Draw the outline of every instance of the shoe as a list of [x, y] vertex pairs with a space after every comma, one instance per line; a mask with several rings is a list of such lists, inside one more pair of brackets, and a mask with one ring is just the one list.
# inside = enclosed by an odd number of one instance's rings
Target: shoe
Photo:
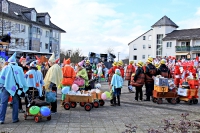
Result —
[[19, 113], [24, 113], [26, 112], [22, 109], [19, 109]]
[[19, 122], [19, 118], [17, 121], [13, 121], [13, 123], [15, 123]]
[[10, 103], [9, 108], [12, 109], [12, 104], [11, 105]]
[[120, 106], [120, 104], [117, 105]]
[[114, 104], [110, 104], [110, 106], [115, 106], [113, 107], [117, 106]]
[[149, 99], [145, 99], [144, 101], [151, 101]]
[[56, 112], [52, 111], [51, 110], [51, 114], [56, 114]]
[[4, 124], [4, 122], [2, 121], [0, 121], [0, 124]]

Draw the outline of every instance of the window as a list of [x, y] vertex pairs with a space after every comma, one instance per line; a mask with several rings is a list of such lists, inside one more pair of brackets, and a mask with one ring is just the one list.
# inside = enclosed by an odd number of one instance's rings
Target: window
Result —
[[181, 42], [181, 46], [186, 46], [186, 42]]
[[47, 14], [45, 17], [45, 24], [48, 25], [49, 25], [49, 16]]
[[172, 46], [172, 42], [167, 42], [167, 48], [171, 48]]
[[150, 35], [149, 34], [148, 40], [152, 40], [152, 36]]
[[146, 40], [146, 36], [143, 36], [143, 40]]
[[162, 44], [163, 34], [157, 34], [157, 44]]
[[137, 50], [136, 44], [133, 45], [133, 50]]
[[42, 48], [42, 42], [40, 42], [40, 48]]
[[147, 48], [145, 47], [147, 46], [143, 45], [143, 49]]
[[25, 32], [25, 27], [26, 29], [25, 25], [21, 25], [21, 32]]
[[32, 21], [36, 21], [36, 13], [33, 9], [31, 12], [31, 19]]
[[45, 49], [48, 49], [48, 44], [46, 42], [45, 47]]
[[20, 24], [15, 23], [17, 24], [15, 24], [15, 29], [16, 31], [20, 31]]
[[151, 44], [148, 44], [148, 48], [151, 49]]
[[145, 55], [142, 55], [142, 59], [145, 59]]
[[49, 37], [49, 31], [46, 31], [46, 37]]
[[133, 55], [133, 60], [137, 60], [137, 56], [135, 55]]
[[3, 0], [2, 3], [2, 12], [7, 13], [8, 13], [8, 2], [5, 0]]

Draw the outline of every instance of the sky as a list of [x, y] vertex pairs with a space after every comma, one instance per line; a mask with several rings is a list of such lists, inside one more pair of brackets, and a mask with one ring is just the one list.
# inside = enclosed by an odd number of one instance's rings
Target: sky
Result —
[[34, 7], [38, 13], [43, 12], [48, 12], [51, 17], [51, 22], [55, 24], [67, 32], [61, 35], [61, 49], [66, 51], [67, 50], [74, 50], [79, 49], [83, 55], [87, 56], [89, 52], [101, 53], [105, 53], [109, 48], [113, 49], [113, 53], [117, 56], [119, 51], [119, 59], [123, 59], [128, 57], [129, 53], [128, 44], [130, 42], [150, 29], [153, 24], [166, 15], [168, 17], [180, 27], [178, 29], [200, 28], [200, 0], [9, 0], [16, 3], [30, 8]]

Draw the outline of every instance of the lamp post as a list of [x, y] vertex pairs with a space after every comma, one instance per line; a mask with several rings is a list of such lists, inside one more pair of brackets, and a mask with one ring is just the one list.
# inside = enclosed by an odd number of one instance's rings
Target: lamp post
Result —
[[119, 53], [121, 52], [118, 52], [118, 62], [119, 60]]
[[71, 57], [71, 54], [72, 50], [68, 50], [69, 57]]

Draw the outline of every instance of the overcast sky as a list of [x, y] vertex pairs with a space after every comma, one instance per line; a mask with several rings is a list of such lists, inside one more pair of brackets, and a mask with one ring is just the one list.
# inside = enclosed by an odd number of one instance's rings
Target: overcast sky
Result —
[[16, 3], [30, 8], [34, 7], [38, 13], [41, 12], [48, 12], [51, 17], [51, 21], [58, 26], [68, 32], [61, 35], [61, 48], [66, 50], [71, 49], [81, 49], [83, 55], [88, 55], [88, 52], [104, 53], [108, 48], [112, 48], [115, 54], [120, 53], [120, 59], [127, 57], [129, 53], [128, 47], [128, 43], [136, 38], [150, 29], [152, 25], [165, 15], [167, 16], [179, 26], [179, 29], [194, 28], [200, 28], [200, 0], [9, 0]]

